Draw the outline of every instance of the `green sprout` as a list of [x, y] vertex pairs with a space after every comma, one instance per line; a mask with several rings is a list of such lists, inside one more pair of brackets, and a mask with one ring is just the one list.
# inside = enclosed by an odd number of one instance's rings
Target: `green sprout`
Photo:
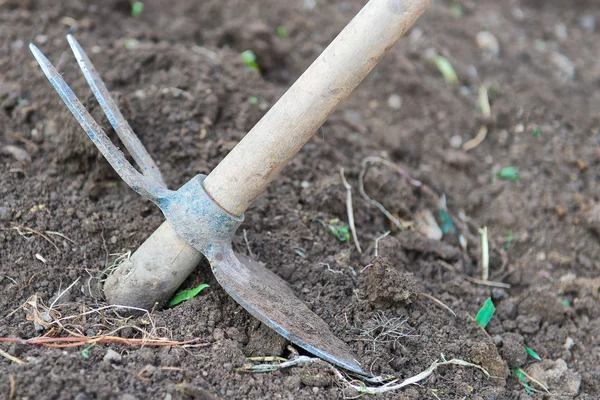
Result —
[[513, 235], [512, 231], [509, 231], [507, 234], [507, 238], [505, 243], [504, 246], [504, 250], [508, 250], [512, 244], [513, 240]]
[[539, 361], [542, 361], [542, 359], [535, 351], [530, 348], [526, 346], [524, 346], [527, 353], [529, 355], [533, 358]]
[[483, 305], [475, 317], [475, 321], [481, 328], [485, 329], [492, 317], [496, 309], [492, 302], [491, 298], [487, 298]]
[[194, 288], [179, 291], [169, 302], [167, 306], [172, 307], [181, 303], [185, 301], [193, 298], [199, 294], [203, 290], [210, 286], [206, 284], [201, 284]]
[[142, 13], [144, 9], [144, 3], [140, 1], [135, 1], [131, 3], [131, 16], [134, 17], [139, 17]]
[[568, 299], [563, 298], [559, 297], [559, 300], [563, 306], [568, 308], [569, 306], [570, 308], [570, 303]]
[[92, 348], [97, 344], [95, 343], [93, 343], [83, 349], [81, 352], [81, 356], [85, 359], [89, 359], [89, 350]]
[[537, 137], [541, 136], [541, 132], [542, 133], [540, 128], [538, 127], [536, 127], [532, 129], [531, 134], [536, 137]]
[[532, 391], [529, 385], [528, 380], [521, 368], [513, 368], [512, 370], [515, 374], [517, 377], [520, 383], [525, 389], [529, 395]]
[[346, 224], [340, 222], [339, 219], [335, 218], [330, 220], [326, 225], [332, 235], [336, 237], [340, 242], [348, 241], [350, 237], [349, 228]]
[[437, 55], [432, 58], [432, 60], [442, 75], [444, 79], [448, 84], [455, 85], [459, 83], [458, 77], [451, 63], [444, 57], [440, 55]]
[[286, 28], [284, 27], [286, 26], [278, 26], [276, 29], [277, 36], [281, 39], [284, 39], [288, 37], [288, 33]]
[[256, 56], [252, 50], [247, 50], [241, 53], [242, 60], [244, 64], [245, 65], [251, 69], [258, 72], [260, 71], [259, 67], [256, 61]]
[[507, 167], [503, 167], [500, 171], [496, 173], [496, 177], [500, 179], [507, 180], [514, 182], [518, 182], [520, 179], [519, 171], [518, 167], [513, 166], [509, 166]]
[[250, 104], [256, 105], [257, 103], [258, 105], [258, 98], [254, 96], [252, 96], [249, 100]]
[[451, 234], [455, 233], [456, 229], [454, 224], [452, 220], [445, 209], [440, 209], [439, 212], [439, 218], [442, 223], [440, 228], [441, 228], [443, 234]]

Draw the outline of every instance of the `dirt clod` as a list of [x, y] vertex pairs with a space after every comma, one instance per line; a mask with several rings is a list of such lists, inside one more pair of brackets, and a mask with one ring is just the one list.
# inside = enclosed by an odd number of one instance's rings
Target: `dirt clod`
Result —
[[502, 335], [502, 345], [500, 353], [503, 358], [510, 367], [520, 367], [524, 365], [527, 359], [527, 354], [524, 343], [524, 338], [520, 334], [509, 332]]
[[547, 321], [553, 323], [559, 323], [564, 319], [566, 311], [557, 294], [550, 291], [535, 291], [527, 294], [527, 296], [519, 303], [518, 310], [520, 316], [533, 317], [541, 317], [543, 321]]
[[470, 358], [472, 362], [480, 365], [488, 371], [493, 378], [492, 378], [495, 383], [502, 386], [506, 384], [506, 378], [508, 377], [509, 371], [505, 361], [501, 357], [493, 343], [479, 341], [474, 343], [469, 346]]
[[365, 272], [365, 292], [369, 301], [377, 306], [388, 306], [402, 304], [410, 304], [415, 300], [418, 292], [418, 286], [413, 274], [408, 272], [401, 271], [398, 266], [392, 265], [386, 258], [378, 256], [372, 260], [371, 265]]
[[582, 379], [580, 375], [570, 370], [563, 359], [559, 359], [555, 361], [547, 360], [533, 364], [525, 370], [529, 374], [545, 386], [558, 394], [562, 396], [575, 396], [579, 393]]

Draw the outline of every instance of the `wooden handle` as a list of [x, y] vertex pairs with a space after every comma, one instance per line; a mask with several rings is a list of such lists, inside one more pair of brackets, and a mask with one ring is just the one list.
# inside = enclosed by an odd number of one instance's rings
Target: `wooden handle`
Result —
[[205, 179], [204, 187], [217, 203], [233, 215], [242, 215], [258, 196], [290, 160], [314, 134], [341, 101], [347, 97], [434, 0], [371, 0], [355, 17], [303, 74], [255, 126]]

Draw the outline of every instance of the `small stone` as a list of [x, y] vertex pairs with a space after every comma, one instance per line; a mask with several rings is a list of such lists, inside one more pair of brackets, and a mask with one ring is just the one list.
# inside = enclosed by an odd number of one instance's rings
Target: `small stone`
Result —
[[574, 79], [575, 73], [575, 67], [573, 63], [569, 58], [562, 54], [557, 52], [552, 52], [550, 55], [550, 63], [556, 67], [559, 77], [570, 80]]
[[34, 143], [39, 144], [40, 144], [43, 142], [44, 138], [43, 134], [38, 129], [34, 128], [35, 129], [32, 129], [30, 133], [31, 135], [31, 139]]
[[120, 400], [139, 400], [134, 395], [128, 394], [123, 394], [120, 398]]
[[0, 221], [9, 221], [11, 218], [11, 209], [8, 207], [0, 207]]
[[15, 50], [19, 50], [23, 48], [24, 44], [23, 40], [18, 39], [18, 40], [15, 41], [11, 43], [11, 48]]
[[86, 393], [81, 392], [76, 395], [75, 400], [88, 400], [89, 398]]
[[479, 48], [493, 55], [498, 56], [500, 52], [500, 48], [499, 43], [497, 39], [491, 32], [487, 31], [482, 31], [477, 34], [476, 39], [477, 44]]
[[396, 94], [391, 94], [393, 95], [390, 95], [387, 101], [388, 106], [393, 109], [400, 109], [402, 104], [402, 97]]
[[573, 339], [571, 337], [567, 337], [565, 342], [563, 346], [568, 352], [572, 347], [573, 347], [575, 343]]
[[40, 34], [35, 37], [35, 41], [40, 44], [45, 44], [48, 40], [48, 36], [43, 34]]
[[82, 222], [82, 226], [85, 231], [89, 233], [94, 233], [98, 231], [98, 227], [96, 223], [90, 218], [85, 218]]
[[114, 236], [111, 236], [110, 240], [109, 240], [111, 244], [116, 244], [117, 242], [117, 237], [113, 235]]
[[502, 344], [502, 336], [498, 334], [492, 337], [492, 341], [493, 340], [495, 345], [498, 346], [501, 344]]
[[75, 209], [71, 207], [67, 209], [66, 213], [68, 217], [72, 217], [75, 213]]
[[450, 145], [454, 148], [459, 148], [461, 147], [463, 142], [463, 138], [462, 137], [458, 135], [455, 135], [451, 137], [450, 141]]
[[117, 352], [111, 349], [108, 349], [108, 350], [103, 358], [103, 361], [110, 364], [117, 364], [121, 363], [122, 359], [122, 355]]
[[56, 122], [53, 120], [46, 120], [46, 121], [43, 128], [43, 134], [45, 138], [49, 138], [55, 136], [56, 134], [57, 129]]
[[506, 290], [505, 290], [501, 288], [493, 288], [491, 292], [491, 296], [493, 300], [500, 300], [506, 297]]
[[554, 33], [558, 40], [562, 41], [566, 39], [567, 39], [568, 35], [567, 28], [564, 23], [558, 23], [554, 28]]
[[596, 18], [592, 15], [587, 14], [589, 15], [584, 15], [580, 17], [579, 21], [581, 26], [586, 30], [591, 33], [593, 33], [596, 29]]

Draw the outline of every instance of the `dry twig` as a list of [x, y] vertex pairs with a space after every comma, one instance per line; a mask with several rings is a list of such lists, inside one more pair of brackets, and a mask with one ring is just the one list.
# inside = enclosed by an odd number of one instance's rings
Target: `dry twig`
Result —
[[447, 310], [455, 317], [457, 317], [457, 316], [453, 310], [448, 306], [438, 299], [433, 296], [426, 293], [420, 292], [419, 294], [433, 301], [441, 306]]
[[352, 235], [355, 246], [358, 252], [362, 254], [362, 250], [358, 239], [356, 230], [355, 226], [352, 199], [352, 188], [347, 181], [344, 174], [344, 169], [340, 167], [340, 173], [343, 184], [346, 190], [347, 195], [346, 200], [346, 205], [348, 218], [348, 222]]
[[22, 365], [26, 364], [26, 362], [0, 349], [0, 355], [20, 365]]

